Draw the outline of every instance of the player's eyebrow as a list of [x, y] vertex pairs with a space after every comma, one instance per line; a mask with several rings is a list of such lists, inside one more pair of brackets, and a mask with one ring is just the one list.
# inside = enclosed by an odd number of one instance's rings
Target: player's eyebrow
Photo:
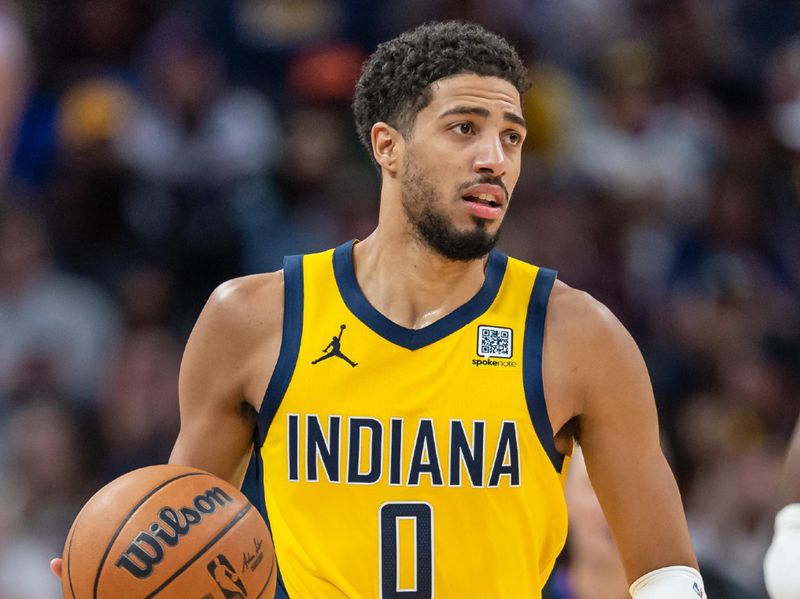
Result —
[[527, 127], [525, 119], [521, 116], [511, 112], [504, 112], [503, 116], [505, 120], [509, 121], [521, 127], [527, 131]]
[[[487, 108], [472, 106], [455, 106], [442, 113], [439, 118], [455, 115], [474, 115], [486, 118], [490, 116], [490, 112]], [[507, 111], [502, 114], [504, 119], [517, 125], [527, 130], [526, 121], [522, 116], [512, 112]]]

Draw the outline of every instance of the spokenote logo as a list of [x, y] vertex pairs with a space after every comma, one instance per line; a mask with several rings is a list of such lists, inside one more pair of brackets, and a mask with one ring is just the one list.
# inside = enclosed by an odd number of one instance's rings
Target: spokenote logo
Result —
[[477, 329], [477, 354], [479, 358], [471, 360], [476, 367], [483, 366], [508, 367], [517, 367], [517, 362], [511, 359], [513, 355], [513, 329], [506, 327], [479, 325]]

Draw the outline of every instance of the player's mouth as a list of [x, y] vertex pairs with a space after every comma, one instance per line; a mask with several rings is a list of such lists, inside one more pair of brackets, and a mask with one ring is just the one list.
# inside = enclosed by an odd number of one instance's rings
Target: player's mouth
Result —
[[502, 215], [503, 207], [506, 203], [505, 192], [501, 187], [494, 185], [482, 184], [469, 187], [462, 196], [468, 211], [474, 216], [484, 219], [491, 220], [497, 219]]

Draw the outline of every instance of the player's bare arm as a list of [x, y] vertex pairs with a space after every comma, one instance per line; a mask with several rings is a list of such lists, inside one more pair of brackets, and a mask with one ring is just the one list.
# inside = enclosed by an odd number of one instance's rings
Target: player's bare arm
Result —
[[[222, 284], [213, 292], [196, 323], [185, 348], [179, 380], [179, 395], [181, 428], [170, 458], [170, 463], [192, 466], [208, 471], [240, 487], [249, 458], [256, 419], [267, 384], [276, 363], [281, 340], [283, 312], [283, 271], [233, 279]], [[50, 564], [51, 571], [60, 580], [62, 572], [62, 558], [54, 558]]]
[[[659, 568], [681, 565], [697, 568], [690, 541], [677, 485], [660, 447], [656, 408], [648, 374], [640, 352], [631, 336], [609, 310], [585, 293], [574, 290], [562, 283], [557, 283], [551, 295], [546, 326], [543, 366], [545, 389], [553, 430], [574, 433], [582, 447], [590, 477], [611, 528], [630, 582]], [[564, 448], [563, 435], [556, 434], [559, 447]]]
[[234, 279], [219, 286], [212, 294], [197, 321], [185, 348], [179, 379], [179, 396], [181, 428], [170, 458], [170, 463], [192, 466], [208, 471], [236, 485], [240, 485], [250, 456], [254, 429], [264, 392], [276, 362], [280, 345], [283, 310], [283, 274], [278, 272]]

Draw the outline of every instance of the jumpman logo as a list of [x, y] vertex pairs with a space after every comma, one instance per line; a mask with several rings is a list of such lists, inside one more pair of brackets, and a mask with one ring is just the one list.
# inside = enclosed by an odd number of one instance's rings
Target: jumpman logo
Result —
[[358, 364], [350, 360], [347, 356], [342, 353], [340, 348], [341, 344], [341, 338], [346, 325], [342, 324], [340, 327], [340, 331], [338, 335], [333, 337], [327, 347], [321, 351], [325, 354], [310, 363], [315, 364], [332, 357], [337, 357], [345, 361], [353, 367], [357, 366]]

